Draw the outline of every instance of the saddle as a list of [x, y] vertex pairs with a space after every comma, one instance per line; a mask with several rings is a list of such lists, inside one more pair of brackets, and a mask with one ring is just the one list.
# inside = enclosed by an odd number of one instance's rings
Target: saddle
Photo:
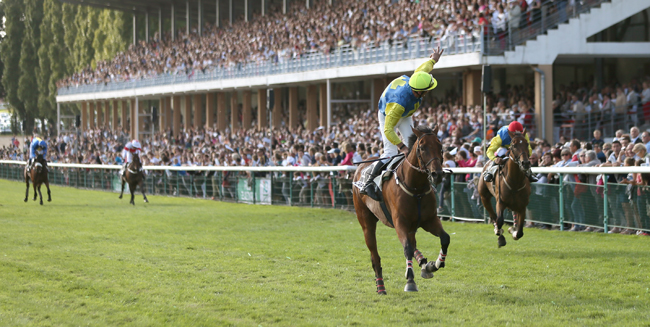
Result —
[[382, 186], [383, 182], [389, 179], [391, 175], [395, 170], [400, 165], [404, 158], [404, 155], [396, 158], [391, 159], [388, 163], [386, 163], [380, 174], [371, 181], [369, 181], [369, 177], [375, 166], [379, 164], [383, 164], [380, 160], [370, 165], [363, 169], [361, 178], [356, 182], [352, 184], [359, 189], [362, 189], [367, 182], [373, 183], [379, 191], [377, 195], [381, 197]]

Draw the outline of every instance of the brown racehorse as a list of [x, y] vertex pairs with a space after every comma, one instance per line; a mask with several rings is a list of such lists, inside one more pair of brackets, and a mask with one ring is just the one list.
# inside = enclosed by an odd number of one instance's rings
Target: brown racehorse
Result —
[[130, 204], [135, 205], [134, 200], [134, 196], [137, 186], [140, 185], [144, 199], [144, 203], [149, 203], [145, 193], [144, 180], [145, 180], [141, 162], [137, 153], [133, 153], [133, 161], [128, 165], [126, 170], [123, 173], [121, 178], [122, 182], [121, 192], [119, 198], [122, 200], [125, 183], [128, 183], [131, 196]]
[[47, 169], [45, 167], [45, 162], [42, 155], [40, 153], [35, 160], [32, 169], [28, 173], [27, 167], [25, 167], [24, 175], [26, 184], [26, 193], [25, 197], [24, 202], [28, 202], [28, 197], [30, 180], [32, 181], [34, 190], [34, 196], [33, 200], [35, 201], [37, 197], [37, 191], [40, 198], [40, 205], [43, 205], [43, 198], [41, 192], [41, 188], [42, 184], [46, 184], [48, 198], [47, 202], [51, 202], [51, 195], [49, 186], [48, 173]]
[[[512, 139], [506, 162], [496, 173], [493, 182], [485, 182], [483, 178], [479, 178], [478, 191], [480, 195], [482, 203], [489, 214], [494, 227], [495, 234], [498, 236], [498, 243], [499, 247], [505, 246], [506, 242], [502, 227], [504, 223], [504, 219], [503, 215], [506, 208], [510, 209], [513, 213], [515, 217], [515, 221], [512, 227], [507, 230], [512, 234], [514, 241], [522, 238], [524, 234], [523, 229], [525, 223], [526, 211], [531, 191], [530, 183], [525, 173], [531, 166], [529, 159], [529, 144], [525, 137], [527, 131], [524, 129], [523, 133], [519, 132], [517, 133], [509, 132]], [[496, 199], [496, 214], [491, 203], [492, 196]], [[488, 165], [483, 168], [483, 172], [487, 169]]]
[[[382, 191], [384, 202], [391, 217], [386, 217], [381, 208], [380, 203], [360, 194], [358, 188], [353, 188], [353, 199], [358, 220], [363, 230], [366, 244], [371, 253], [371, 262], [375, 273], [377, 292], [381, 294], [386, 294], [382, 272], [381, 261], [377, 250], [376, 231], [377, 223], [380, 219], [384, 224], [396, 230], [399, 239], [403, 246], [407, 264], [406, 275], [407, 282], [404, 291], [418, 291], [414, 278], [412, 260], [414, 256], [421, 268], [421, 277], [426, 278], [432, 278], [434, 272], [443, 267], [450, 239], [449, 235], [445, 232], [437, 213], [436, 196], [429, 180], [430, 176], [436, 184], [440, 183], [443, 174], [442, 167], [442, 146], [437, 136], [438, 128], [430, 129], [423, 126], [419, 126], [408, 140], [408, 144], [412, 146], [406, 158], [393, 173], [389, 180], [383, 182]], [[437, 262], [429, 262], [417, 248], [415, 234], [419, 227], [440, 238], [441, 250]], [[356, 171], [353, 181], [357, 181], [363, 176], [362, 171], [367, 164], [360, 166]]]

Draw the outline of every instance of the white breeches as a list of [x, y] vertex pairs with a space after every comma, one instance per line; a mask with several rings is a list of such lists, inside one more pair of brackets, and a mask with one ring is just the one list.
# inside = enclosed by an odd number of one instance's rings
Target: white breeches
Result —
[[504, 147], [500, 147], [495, 153], [495, 155], [500, 157], [506, 154], [508, 150], [508, 149]]
[[[381, 157], [386, 158], [397, 155], [399, 151], [398, 147], [389, 141], [384, 134], [385, 119], [386, 117], [380, 112], [378, 112], [379, 126], [382, 136], [384, 151]], [[412, 117], [403, 117], [397, 123], [396, 128], [401, 134], [402, 141], [407, 147], [411, 147], [408, 143], [408, 138], [413, 134], [412, 130], [413, 122]]]

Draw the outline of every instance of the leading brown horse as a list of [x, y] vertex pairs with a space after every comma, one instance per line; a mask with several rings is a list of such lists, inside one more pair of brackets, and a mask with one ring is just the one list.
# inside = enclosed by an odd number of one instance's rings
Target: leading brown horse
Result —
[[[516, 241], [524, 236], [523, 228], [525, 223], [526, 211], [531, 191], [530, 183], [525, 173], [530, 168], [529, 153], [529, 143], [526, 138], [526, 128], [522, 132], [510, 132], [511, 144], [505, 164], [498, 170], [493, 182], [487, 182], [481, 177], [478, 184], [478, 191], [483, 205], [489, 214], [494, 227], [495, 234], [498, 236], [498, 247], [506, 246], [506, 241], [504, 236], [502, 227], [504, 223], [504, 219], [503, 215], [506, 208], [510, 209], [515, 217], [514, 225], [507, 230]], [[496, 199], [496, 214], [491, 203], [492, 196]], [[483, 168], [483, 173], [488, 168], [488, 164]]]
[[[431, 129], [419, 125], [407, 142], [412, 146], [406, 157], [388, 180], [383, 182], [382, 195], [389, 217], [384, 214], [380, 203], [367, 196], [360, 194], [357, 188], [353, 188], [353, 199], [358, 220], [363, 230], [366, 243], [371, 253], [371, 262], [375, 273], [377, 292], [381, 294], [387, 294], [383, 281], [381, 262], [377, 249], [376, 232], [377, 223], [380, 219], [388, 227], [394, 228], [403, 247], [407, 265], [406, 274], [407, 283], [404, 290], [410, 292], [418, 290], [414, 280], [412, 261], [414, 256], [421, 268], [421, 277], [426, 278], [432, 278], [434, 272], [443, 267], [450, 239], [449, 235], [445, 232], [437, 213], [437, 206], [435, 192], [429, 180], [431, 177], [436, 184], [440, 183], [443, 174], [442, 167], [442, 146], [437, 136], [438, 128]], [[415, 234], [420, 227], [426, 231], [440, 238], [441, 250], [437, 260], [429, 263], [417, 248]], [[354, 176], [354, 181], [358, 181], [363, 175], [362, 170], [368, 164], [359, 166]]]
[[37, 191], [40, 198], [40, 205], [43, 205], [43, 199], [41, 189], [42, 184], [46, 184], [48, 198], [47, 202], [51, 202], [51, 195], [49, 185], [48, 172], [45, 167], [45, 162], [43, 158], [42, 154], [39, 154], [35, 160], [32, 168], [29, 172], [26, 165], [24, 172], [24, 176], [26, 184], [26, 193], [25, 197], [24, 202], [28, 202], [28, 196], [30, 183], [30, 179], [32, 181], [34, 190], [34, 202], [37, 198]]
[[137, 186], [140, 185], [142, 193], [144, 198], [144, 202], [148, 204], [148, 200], [145, 193], [144, 180], [145, 180], [144, 173], [142, 169], [142, 165], [138, 154], [134, 152], [133, 157], [133, 161], [128, 165], [126, 170], [123, 173], [121, 178], [122, 184], [119, 199], [122, 199], [125, 183], [128, 183], [131, 196], [130, 204], [135, 205], [134, 200], [134, 196]]

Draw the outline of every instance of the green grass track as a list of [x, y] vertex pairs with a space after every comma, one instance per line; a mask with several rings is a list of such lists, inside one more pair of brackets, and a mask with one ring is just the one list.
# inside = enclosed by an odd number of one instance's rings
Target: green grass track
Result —
[[[498, 250], [492, 227], [484, 224], [443, 222], [451, 238], [446, 268], [427, 281], [417, 275], [418, 293], [403, 293], [405, 265], [402, 248], [393, 230], [381, 225], [378, 229], [378, 239], [388, 296], [377, 296], [368, 251], [355, 215], [346, 211], [223, 203], [196, 199], [151, 196], [147, 205], [138, 194], [135, 207], [117, 198], [119, 194], [52, 186], [53, 202], [41, 206], [36, 202], [24, 203], [24, 184], [0, 180], [0, 326], [164, 326], [449, 326], [528, 326], [590, 325], [650, 326], [650, 237], [527, 230], [524, 238], [516, 242], [509, 237], [507, 246]], [[417, 245], [429, 259], [436, 259], [440, 240], [420, 230]]]

